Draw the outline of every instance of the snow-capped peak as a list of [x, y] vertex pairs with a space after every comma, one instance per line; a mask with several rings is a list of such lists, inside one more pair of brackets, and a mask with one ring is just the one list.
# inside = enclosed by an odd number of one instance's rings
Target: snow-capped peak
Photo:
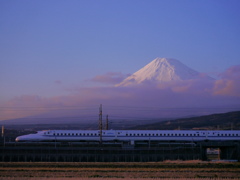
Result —
[[125, 86], [137, 84], [140, 84], [147, 81], [159, 82], [177, 81], [182, 80], [195, 79], [200, 77], [200, 73], [190, 68], [183, 64], [179, 61], [175, 59], [167, 58], [160, 58], [158, 57], [148, 64], [130, 76], [125, 79], [120, 83], [115, 86]]

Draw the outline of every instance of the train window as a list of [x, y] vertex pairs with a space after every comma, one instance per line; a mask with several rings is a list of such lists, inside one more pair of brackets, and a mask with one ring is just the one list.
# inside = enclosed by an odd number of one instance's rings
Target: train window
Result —
[[235, 135], [238, 136], [238, 134]]
[[128, 134], [125, 135], [128, 136]]
[[162, 136], [162, 134], [159, 135]]
[[166, 136], [166, 134], [163, 135]]
[[143, 136], [143, 134], [140, 135]]

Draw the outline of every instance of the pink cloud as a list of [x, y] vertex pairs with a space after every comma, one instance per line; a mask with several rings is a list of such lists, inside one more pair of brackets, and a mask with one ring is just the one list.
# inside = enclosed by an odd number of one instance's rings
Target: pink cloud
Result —
[[235, 66], [231, 67], [224, 72], [225, 73], [220, 74], [220, 77], [223, 79], [220, 79], [215, 82], [214, 89], [214, 94], [216, 95], [220, 95], [231, 96], [240, 97], [240, 65]]
[[[113, 117], [122, 117], [148, 118], [163, 117], [186, 116], [200, 114], [200, 115], [205, 114], [235, 110], [240, 109], [239, 66], [228, 68], [226, 72], [222, 73], [222, 79], [206, 81], [205, 79], [201, 79], [180, 81], [159, 84], [146, 82], [140, 85], [125, 87], [101, 87], [75, 88], [71, 90], [69, 95], [46, 98], [38, 96], [23, 96], [14, 98], [1, 106], [10, 108], [1, 109], [1, 115], [2, 119], [7, 119], [19, 117], [33, 116], [58, 117], [71, 117], [75, 116], [80, 117], [84, 116], [91, 117], [97, 121], [98, 108], [101, 103], [104, 107], [104, 113], [106, 113]], [[119, 80], [112, 77], [118, 77], [122, 74], [108, 73], [95, 79], [104, 82], [114, 82]]]
[[240, 75], [240, 65], [235, 65], [237, 66], [233, 66], [229, 68], [224, 72], [220, 74], [220, 77], [224, 79], [239, 79]]
[[98, 75], [92, 78], [91, 81], [96, 82], [107, 84], [116, 84], [120, 82], [128, 76], [130, 75], [121, 74], [123, 73], [120, 72], [109, 72], [107, 73], [102, 75]]

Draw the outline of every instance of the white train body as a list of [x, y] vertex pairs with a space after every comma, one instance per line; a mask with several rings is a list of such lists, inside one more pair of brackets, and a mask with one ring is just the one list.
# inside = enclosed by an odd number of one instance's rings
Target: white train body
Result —
[[[135, 141], [202, 141], [206, 140], [217, 141], [225, 141], [227, 140], [240, 141], [240, 130], [218, 130], [214, 131], [208, 130], [210, 131], [202, 130], [102, 130], [102, 141], [130, 141], [134, 142]], [[46, 131], [39, 131], [35, 134], [30, 134], [17, 137], [16, 140], [17, 142], [26, 141], [30, 142], [43, 141], [65, 141], [69, 142], [74, 141], [100, 141], [100, 130], [48, 130]]]

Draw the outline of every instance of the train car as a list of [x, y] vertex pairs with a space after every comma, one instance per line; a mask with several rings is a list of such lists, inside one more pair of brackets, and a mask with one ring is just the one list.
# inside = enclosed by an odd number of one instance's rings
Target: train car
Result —
[[131, 142], [138, 141], [204, 141], [208, 140], [215, 141], [224, 141], [228, 140], [235, 141], [240, 141], [240, 130], [103, 130], [102, 133], [98, 130], [47, 130], [45, 131], [38, 131], [37, 133], [20, 136], [16, 138], [16, 142], [42, 142], [46, 141], [64, 142], [96, 141], [100, 141], [100, 137], [102, 141], [133, 141]]

